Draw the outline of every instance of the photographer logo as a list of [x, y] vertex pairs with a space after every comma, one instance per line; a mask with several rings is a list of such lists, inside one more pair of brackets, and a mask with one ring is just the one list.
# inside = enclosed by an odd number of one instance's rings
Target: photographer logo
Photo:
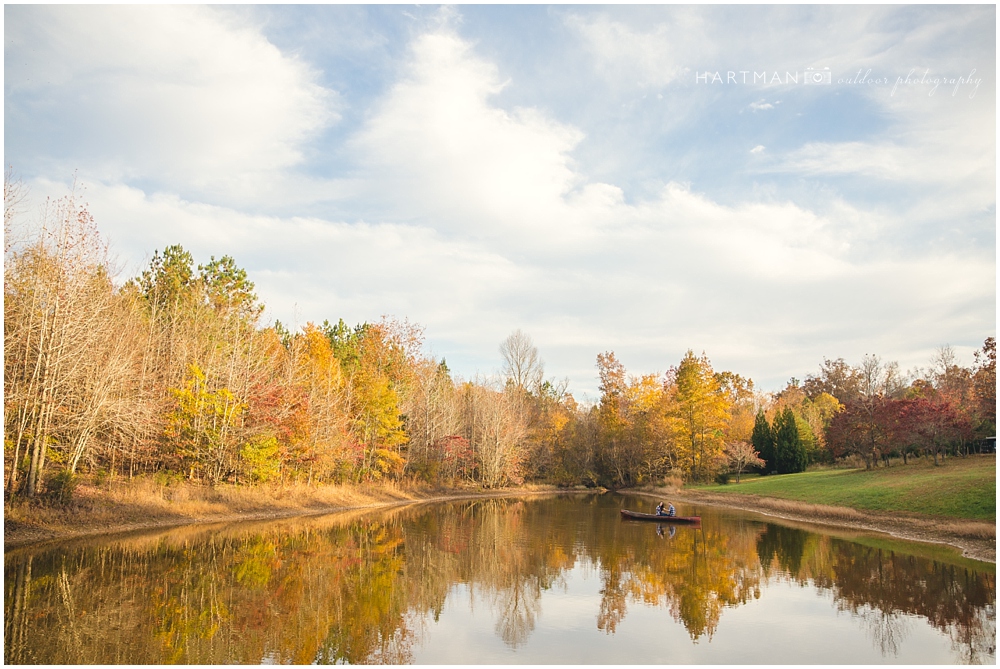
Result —
[[830, 69], [827, 67], [820, 70], [816, 70], [813, 68], [807, 68], [804, 74], [804, 84], [829, 85], [832, 83], [832, 77]]

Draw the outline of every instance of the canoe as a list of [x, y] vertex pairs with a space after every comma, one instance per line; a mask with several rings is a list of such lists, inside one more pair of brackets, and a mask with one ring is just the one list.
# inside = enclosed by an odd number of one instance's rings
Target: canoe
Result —
[[664, 523], [685, 524], [693, 524], [700, 523], [701, 519], [700, 516], [687, 517], [679, 516], [665, 516], [653, 514], [643, 513], [622, 509], [620, 512], [623, 518], [642, 520], [651, 520]]

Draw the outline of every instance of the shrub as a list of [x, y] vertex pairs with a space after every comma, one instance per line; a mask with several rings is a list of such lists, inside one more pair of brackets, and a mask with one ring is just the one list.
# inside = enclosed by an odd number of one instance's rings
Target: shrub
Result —
[[153, 480], [155, 484], [165, 487], [173, 485], [178, 485], [182, 483], [185, 477], [182, 473], [164, 469], [154, 473]]
[[730, 473], [725, 471], [718, 473], [715, 477], [715, 481], [717, 484], [724, 485], [728, 484], [730, 479]]
[[108, 481], [109, 477], [109, 473], [106, 469], [102, 468], [98, 468], [93, 476], [94, 485], [98, 487], [104, 486]]
[[47, 479], [46, 484], [46, 491], [45, 496], [52, 503], [60, 505], [66, 505], [70, 503], [76, 488], [77, 482], [76, 477], [70, 470], [62, 469]]

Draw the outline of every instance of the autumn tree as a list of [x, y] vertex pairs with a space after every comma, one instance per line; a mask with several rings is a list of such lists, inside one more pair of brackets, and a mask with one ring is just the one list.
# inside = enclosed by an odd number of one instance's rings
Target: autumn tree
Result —
[[843, 404], [860, 398], [861, 390], [861, 380], [858, 370], [850, 365], [842, 358], [831, 360], [825, 358], [820, 368], [820, 373], [815, 376], [809, 374], [803, 384], [803, 390], [808, 397], [814, 398], [823, 393], [829, 394]]
[[932, 456], [935, 465], [939, 465], [939, 459], [948, 448], [970, 438], [972, 431], [972, 425], [966, 416], [946, 400], [933, 401], [929, 399], [921, 398], [902, 402], [900, 431], [902, 438], [907, 439]]
[[823, 392], [810, 396], [794, 377], [788, 383], [784, 389], [775, 395], [770, 410], [775, 420], [786, 408], [792, 411], [801, 444], [806, 456], [808, 463], [823, 461], [828, 457], [829, 452], [824, 448], [826, 428], [832, 415], [839, 410], [840, 404], [830, 393]]
[[[526, 425], [525, 445], [526, 469], [534, 476], [544, 476], [553, 472], [558, 466], [555, 459], [569, 433], [563, 433], [569, 424], [572, 411], [563, 404], [567, 394], [568, 381], [544, 380], [544, 366], [537, 349], [528, 335], [518, 329], [513, 332], [500, 344], [499, 351], [503, 359], [502, 372], [506, 384], [520, 394], [519, 408], [523, 413], [519, 420]], [[570, 406], [576, 406], [570, 397]]]
[[631, 481], [631, 473], [629, 469], [626, 436], [627, 427], [626, 408], [627, 375], [625, 367], [611, 351], [597, 355], [597, 365], [600, 382], [599, 389], [601, 393], [598, 409], [600, 432], [600, 459], [618, 485], [628, 485]]
[[706, 356], [696, 357], [690, 349], [677, 367], [675, 404], [671, 408], [670, 415], [678, 453], [678, 460], [686, 476], [694, 480], [705, 480], [711, 478], [723, 462], [724, 432], [730, 417], [728, 402]]
[[[806, 452], [809, 462], [825, 461], [829, 453], [825, 441], [826, 430], [832, 419], [844, 406], [832, 395], [823, 391], [817, 395], [812, 397], [806, 397], [796, 412], [796, 419], [804, 422], [808, 429], [810, 441], [806, 446]], [[800, 424], [800, 435], [805, 431]]]
[[981, 437], [996, 436], [996, 341], [994, 337], [987, 337], [981, 349], [975, 352], [975, 369], [973, 377], [974, 391], [978, 421], [977, 431]]
[[629, 486], [661, 477], [678, 465], [676, 441], [673, 436], [670, 413], [676, 391], [672, 381], [655, 374], [631, 377], [612, 351], [598, 355], [598, 369], [601, 381], [601, 399], [597, 411], [599, 426], [599, 440], [598, 459], [603, 476], [615, 487]]
[[[567, 392], [568, 380], [559, 382], [543, 381], [531, 398], [531, 415], [526, 443], [528, 451], [528, 467], [532, 478], [557, 481], [561, 483], [578, 483], [586, 477], [587, 468], [581, 469], [574, 464], [588, 460], [587, 455], [590, 450], [586, 443], [577, 443], [577, 423], [581, 418], [578, 405], [572, 395]], [[579, 454], [573, 454], [572, 450], [578, 447], [582, 450]]]
[[323, 330], [309, 322], [303, 329], [289, 340], [288, 351], [290, 370], [290, 377], [285, 384], [276, 384], [274, 392], [285, 399], [283, 404], [273, 405], [275, 410], [289, 412], [273, 418], [274, 430], [285, 445], [288, 465], [296, 472], [304, 473], [307, 481], [341, 481], [348, 478], [358, 462], [358, 452], [351, 448], [346, 380], [340, 361], [334, 355], [330, 341]]
[[899, 431], [898, 422], [898, 404], [901, 400], [892, 400], [877, 396], [868, 400], [857, 400], [849, 403], [832, 419], [826, 432], [827, 447], [834, 458], [856, 455], [864, 459], [867, 470], [877, 465], [882, 456], [891, 452], [898, 440]]
[[341, 319], [336, 326], [324, 321], [322, 329], [329, 340], [332, 352], [339, 361], [345, 381], [344, 401], [349, 419], [349, 431], [359, 459], [355, 476], [358, 480], [374, 480], [401, 475], [406, 462], [405, 446], [408, 442], [403, 410], [414, 387], [414, 370], [422, 339], [422, 330], [417, 326], [385, 317], [377, 324], [364, 323], [349, 329]]
[[663, 378], [655, 374], [648, 374], [631, 380], [626, 393], [626, 413], [629, 429], [626, 439], [633, 464], [636, 482], [647, 482], [662, 477], [677, 465], [677, 455], [675, 444], [672, 439], [668, 413], [674, 400], [675, 391], [671, 384], [664, 382]]
[[534, 443], [535, 449], [529, 462], [534, 477], [561, 485], [596, 485], [603, 480], [610, 483], [604, 469], [602, 432], [599, 406], [580, 406], [570, 393], [564, 393], [557, 403], [554, 397], [546, 410], [549, 414], [544, 418], [539, 430], [528, 437], [529, 444]]
[[725, 396], [728, 404], [730, 417], [726, 430], [726, 439], [733, 442], [750, 440], [759, 403], [758, 395], [755, 391], [753, 381], [733, 372], [725, 371], [716, 373], [716, 377], [719, 383], [721, 391]]
[[765, 462], [759, 458], [759, 454], [750, 443], [741, 441], [740, 442], [728, 442], [725, 447], [725, 454], [731, 471], [736, 473], [738, 483], [743, 472], [749, 468], [759, 468], [765, 466]]
[[884, 364], [877, 355], [865, 355], [856, 371], [859, 385], [859, 397], [846, 404], [843, 412], [834, 417], [827, 432], [827, 438], [835, 437], [830, 449], [835, 454], [856, 453], [863, 457], [868, 469], [878, 465], [879, 460], [893, 449], [895, 431], [893, 401], [901, 397], [906, 386], [895, 362]]
[[218, 482], [232, 467], [238, 451], [239, 441], [238, 428], [245, 405], [227, 388], [211, 388], [204, 373], [197, 365], [191, 365], [189, 378], [182, 388], [170, 389], [178, 404], [170, 415], [166, 434], [171, 440], [171, 445], [192, 480], [199, 469], [206, 474], [212, 482]]

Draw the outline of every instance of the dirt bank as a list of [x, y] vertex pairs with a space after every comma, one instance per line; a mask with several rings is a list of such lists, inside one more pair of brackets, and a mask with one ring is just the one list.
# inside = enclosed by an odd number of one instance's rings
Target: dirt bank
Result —
[[109, 490], [87, 485], [80, 486], [73, 503], [65, 507], [51, 507], [43, 505], [6, 505], [4, 511], [4, 548], [9, 548], [70, 538], [194, 524], [280, 519], [298, 516], [316, 515], [346, 510], [479, 497], [515, 496], [572, 492], [552, 486], [526, 486], [513, 489], [485, 490], [478, 488], [400, 488], [393, 485], [365, 487], [341, 486], [318, 488], [303, 486], [261, 488], [218, 487], [214, 488], [186, 485], [167, 487], [141, 482], [122, 488]]
[[817, 505], [753, 495], [723, 494], [684, 490], [655, 489], [647, 491], [628, 491], [628, 493], [697, 504], [703, 504], [736, 508], [794, 521], [887, 533], [900, 538], [925, 542], [948, 544], [959, 548], [965, 557], [996, 563], [996, 525], [986, 522], [956, 519], [941, 519], [894, 513], [871, 513], [849, 508]]

